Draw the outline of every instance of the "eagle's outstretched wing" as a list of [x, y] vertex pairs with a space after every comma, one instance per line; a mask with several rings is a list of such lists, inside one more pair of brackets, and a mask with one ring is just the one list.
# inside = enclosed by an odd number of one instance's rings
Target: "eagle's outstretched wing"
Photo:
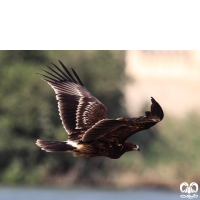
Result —
[[53, 68], [48, 67], [52, 72], [44, 71], [51, 76], [40, 74], [46, 79], [42, 79], [47, 82], [54, 90], [56, 94], [56, 98], [58, 101], [59, 114], [65, 129], [68, 133], [68, 140], [72, 141], [81, 139], [84, 133], [96, 123], [100, 120], [105, 119], [107, 115], [107, 108], [85, 88], [82, 82], [74, 70], [72, 69], [74, 75], [76, 78], [76, 80], [73, 76], [64, 65], [61, 61], [59, 61], [63, 69], [62, 70], [52, 63], [56, 69], [51, 69]]
[[85, 142], [90, 142], [96, 140], [106, 140], [112, 142], [116, 142], [120, 144], [121, 144], [129, 137], [135, 133], [149, 128], [153, 126], [157, 123], [161, 121], [163, 119], [164, 115], [163, 111], [161, 107], [154, 99], [155, 98], [151, 98], [152, 103], [151, 107], [151, 111], [147, 111], [145, 112], [146, 116], [142, 116], [137, 118], [119, 118], [115, 120], [111, 119], [104, 119], [100, 121], [93, 126], [83, 135], [83, 139], [81, 139]]

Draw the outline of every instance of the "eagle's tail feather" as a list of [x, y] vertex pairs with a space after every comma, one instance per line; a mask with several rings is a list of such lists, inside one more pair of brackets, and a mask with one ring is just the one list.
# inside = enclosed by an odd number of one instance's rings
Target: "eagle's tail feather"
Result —
[[77, 148], [69, 144], [65, 141], [47, 141], [38, 139], [36, 142], [36, 146], [37, 145], [42, 148], [41, 149], [46, 151], [47, 152], [71, 152], [75, 149]]

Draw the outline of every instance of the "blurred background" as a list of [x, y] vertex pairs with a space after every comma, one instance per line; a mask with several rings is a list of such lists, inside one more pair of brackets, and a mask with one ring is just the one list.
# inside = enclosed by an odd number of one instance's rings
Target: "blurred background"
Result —
[[[35, 186], [62, 187], [107, 188], [116, 189], [152, 187], [179, 190], [181, 182], [195, 182], [200, 184], [200, 161], [199, 157], [200, 147], [200, 114], [200, 91], [200, 51], [135, 51], [0, 51], [0, 186]], [[66, 140], [67, 136], [60, 119], [54, 92], [50, 86], [41, 80], [41, 76], [36, 74], [43, 72], [39, 69], [47, 69], [46, 66], [52, 66], [51, 62], [59, 66], [58, 60], [62, 61], [68, 68], [74, 68], [88, 90], [108, 108], [108, 118], [129, 117], [143, 116], [145, 111], [149, 109], [151, 104], [150, 97], [154, 97], [163, 108], [165, 115], [164, 120], [151, 129], [136, 134], [128, 139], [140, 146], [141, 152], [128, 152], [117, 160], [102, 157], [92, 158], [75, 158], [70, 154], [46, 153], [36, 146], [35, 142], [38, 138], [48, 140]]]

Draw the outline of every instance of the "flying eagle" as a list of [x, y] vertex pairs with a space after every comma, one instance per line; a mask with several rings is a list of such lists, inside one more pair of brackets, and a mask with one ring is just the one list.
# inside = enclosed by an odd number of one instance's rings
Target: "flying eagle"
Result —
[[104, 156], [115, 159], [119, 158], [126, 152], [137, 150], [140, 150], [139, 146], [126, 140], [129, 137], [137, 132], [150, 128], [163, 119], [164, 115], [161, 106], [157, 103], [153, 97], [151, 97], [151, 111], [146, 111], [145, 116], [141, 116], [136, 118], [127, 118], [107, 119], [107, 108], [86, 89], [76, 72], [72, 68], [73, 76], [68, 70], [61, 61], [59, 61], [62, 67], [62, 70], [54, 64], [54, 68], [48, 67], [51, 71], [50, 72], [43, 70], [47, 75], [40, 74], [44, 77], [42, 80], [46, 81], [54, 90], [56, 94], [56, 98], [58, 101], [59, 114], [63, 125], [68, 135], [68, 141], [48, 141], [37, 139], [36, 144], [44, 150], [48, 152], [72, 152], [75, 157], [91, 157]]

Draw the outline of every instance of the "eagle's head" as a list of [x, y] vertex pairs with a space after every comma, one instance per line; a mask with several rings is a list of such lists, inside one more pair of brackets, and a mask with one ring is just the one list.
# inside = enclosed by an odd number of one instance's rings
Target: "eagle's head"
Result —
[[133, 143], [127, 141], [126, 140], [124, 144], [125, 150], [126, 152], [131, 151], [140, 151], [140, 147], [137, 145]]

